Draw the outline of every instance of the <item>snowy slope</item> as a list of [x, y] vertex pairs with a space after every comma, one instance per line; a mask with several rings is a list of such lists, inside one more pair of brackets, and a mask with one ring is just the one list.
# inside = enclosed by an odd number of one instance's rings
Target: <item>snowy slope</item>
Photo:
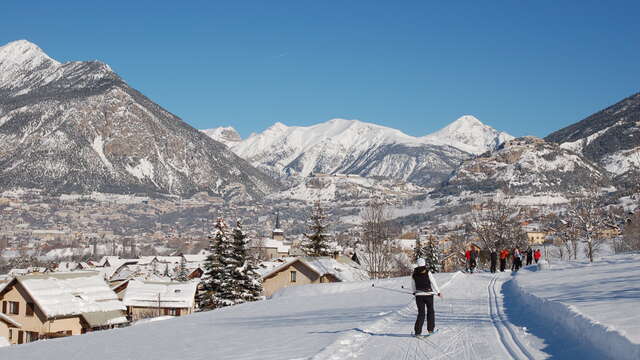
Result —
[[205, 134], [215, 140], [225, 144], [228, 148], [242, 141], [242, 139], [240, 135], [234, 128], [229, 126], [230, 127], [219, 127], [210, 129], [200, 130]]
[[435, 144], [448, 144], [470, 153], [478, 155], [495, 149], [501, 144], [508, 140], [515, 138], [505, 132], [504, 133], [482, 123], [476, 117], [466, 114], [444, 128], [432, 134], [426, 136], [423, 138]]
[[579, 152], [589, 159], [600, 164], [615, 175], [620, 175], [632, 169], [636, 172], [640, 165], [640, 93], [637, 93], [578, 122], [557, 131], [547, 136], [545, 140], [559, 143], [564, 148]]
[[[254, 165], [276, 176], [300, 176], [305, 177], [315, 173], [335, 174], [340, 173], [407, 181], [424, 186], [439, 184], [463, 159], [470, 157], [470, 153], [484, 153], [511, 136], [492, 129], [471, 116], [464, 116], [438, 133], [423, 137], [413, 137], [395, 129], [356, 120], [335, 119], [311, 126], [304, 127], [298, 126], [290, 127], [280, 123], [275, 124], [263, 132], [231, 145], [234, 152]], [[216, 139], [220, 139], [219, 130], [215, 129], [207, 132]]]
[[497, 150], [464, 162], [459, 168], [454, 171], [441, 188], [437, 189], [436, 193], [442, 195], [459, 194], [464, 192], [479, 193], [494, 193], [503, 189], [509, 189], [512, 195], [530, 195], [556, 193], [560, 194], [575, 193], [580, 193], [592, 186], [601, 187], [609, 184], [608, 173], [579, 154], [538, 138], [528, 136], [510, 140]]
[[154, 193], [189, 195], [204, 191], [226, 197], [258, 198], [277, 187], [273, 180], [218, 143], [159, 106], [131, 87], [105, 64], [98, 61], [60, 63], [50, 58], [36, 45], [21, 39], [0, 47], [0, 142], [3, 146], [0, 156], [0, 189], [33, 188], [54, 192]]

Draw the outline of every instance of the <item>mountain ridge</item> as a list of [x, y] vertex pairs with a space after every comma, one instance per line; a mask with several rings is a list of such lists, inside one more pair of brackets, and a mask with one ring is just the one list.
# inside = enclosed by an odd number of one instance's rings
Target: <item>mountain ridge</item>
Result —
[[[434, 186], [444, 179], [463, 160], [474, 155], [460, 148], [464, 148], [478, 154], [492, 149], [511, 136], [488, 127], [472, 116], [462, 117], [452, 124], [464, 129], [474, 128], [482, 130], [480, 136], [454, 139], [455, 130], [450, 127], [441, 129], [443, 135], [439, 139], [429, 135], [418, 137], [408, 135], [397, 129], [362, 121], [337, 118], [309, 126], [288, 126], [278, 121], [260, 133], [254, 134], [230, 146], [234, 152], [254, 165], [275, 176], [287, 177], [298, 176], [306, 177], [314, 173], [336, 174], [341, 173], [408, 181], [423, 186]], [[206, 130], [216, 139], [215, 132], [224, 128]], [[468, 143], [482, 138], [478, 145]]]
[[231, 152], [222, 144], [203, 134], [132, 88], [105, 64], [97, 61], [60, 63], [38, 53], [41, 49], [34, 44], [22, 40], [0, 47], [0, 69], [4, 70], [0, 78], [0, 141], [5, 146], [0, 155], [0, 188], [33, 187], [55, 192], [89, 192], [94, 191], [124, 193], [140, 192], [185, 195], [205, 191], [227, 198], [254, 198], [263, 196], [278, 186], [273, 180]]

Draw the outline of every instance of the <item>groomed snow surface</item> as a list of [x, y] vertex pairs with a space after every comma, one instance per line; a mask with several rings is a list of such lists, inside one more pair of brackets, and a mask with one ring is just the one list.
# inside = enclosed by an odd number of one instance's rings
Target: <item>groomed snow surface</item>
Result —
[[412, 296], [408, 292], [409, 278], [371, 281], [301, 286], [285, 289], [270, 300], [118, 329], [0, 349], [1, 359], [84, 359], [89, 354], [92, 359], [192, 359], [419, 359], [640, 359], [640, 312], [637, 308], [640, 298], [640, 254], [607, 257], [596, 263], [553, 263], [550, 269], [526, 268], [517, 273], [436, 274], [445, 297], [435, 299], [437, 335], [421, 340], [411, 337], [416, 311]]

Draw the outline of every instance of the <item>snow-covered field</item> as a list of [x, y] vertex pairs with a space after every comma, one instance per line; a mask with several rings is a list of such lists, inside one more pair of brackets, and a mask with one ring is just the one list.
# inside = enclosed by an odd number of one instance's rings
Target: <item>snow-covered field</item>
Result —
[[437, 335], [423, 340], [411, 337], [416, 311], [412, 296], [408, 294], [409, 278], [401, 278], [376, 281], [373, 287], [371, 281], [302, 286], [289, 288], [277, 294], [270, 300], [120, 329], [0, 349], [1, 359], [82, 359], [89, 354], [95, 359], [294, 359], [545, 359], [638, 359], [640, 338], [640, 312], [636, 310], [640, 299], [640, 255], [607, 256], [597, 263], [554, 263], [553, 268], [545, 270], [525, 269], [518, 273], [437, 274], [444, 297], [435, 299]]

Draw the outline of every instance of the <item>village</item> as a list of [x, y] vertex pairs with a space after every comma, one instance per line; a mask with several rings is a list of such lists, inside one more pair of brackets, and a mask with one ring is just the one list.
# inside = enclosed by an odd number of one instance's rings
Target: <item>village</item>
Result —
[[[97, 243], [89, 242], [71, 245], [73, 239], [56, 232], [30, 232], [34, 239], [25, 243], [46, 247], [51, 241], [67, 244], [69, 253], [63, 249], [52, 249], [57, 256], [40, 263], [36, 257], [23, 257], [23, 267], [13, 267], [0, 277], [0, 302], [2, 306], [0, 317], [0, 338], [5, 337], [10, 344], [21, 344], [39, 340], [83, 334], [89, 332], [191, 314], [202, 310], [198, 305], [198, 299], [205, 292], [203, 278], [207, 272], [207, 261], [210, 256], [211, 228], [200, 229], [199, 246], [190, 252], [170, 241], [153, 243], [152, 246], [165, 248], [163, 255], [139, 255], [139, 244], [128, 249], [126, 242], [109, 249], [108, 242], [100, 244], [110, 255], [99, 255]], [[327, 240], [329, 251], [311, 254], [305, 248], [305, 235], [288, 236], [277, 211], [267, 224], [273, 224], [270, 237], [248, 236], [246, 245], [248, 254], [259, 275], [261, 298], [266, 300], [285, 287], [334, 282], [349, 282], [409, 275], [418, 250], [431, 249], [429, 257], [438, 259], [440, 272], [469, 271], [465, 253], [478, 252], [478, 268], [487, 268], [491, 250], [486, 243], [503, 243], [505, 248], [518, 247], [523, 251], [528, 247], [544, 252], [543, 259], [571, 257], [572, 243], [567, 242], [566, 231], [550, 225], [555, 221], [553, 216], [538, 217], [539, 222], [531, 221], [538, 212], [531, 209], [520, 210], [519, 215], [503, 223], [491, 218], [501, 211], [510, 213], [514, 209], [488, 204], [476, 207], [484, 217], [474, 225], [473, 220], [450, 229], [428, 227], [396, 232], [396, 227], [388, 226], [384, 248], [381, 252], [368, 245], [381, 239], [369, 239], [367, 212], [383, 210], [374, 206], [365, 210], [362, 227], [347, 234], [331, 234], [320, 202], [314, 205], [311, 218], [323, 223], [315, 232]], [[621, 237], [620, 228], [603, 224], [594, 234], [600, 239], [611, 242]], [[6, 240], [3, 254], [24, 253], [24, 248], [15, 249], [15, 239], [25, 245], [21, 237], [15, 237], [7, 244]], [[631, 222], [640, 216], [637, 211], [624, 221]], [[374, 264], [373, 257], [384, 258], [384, 264]], [[79, 254], [73, 252], [74, 247], [83, 249]], [[512, 240], [495, 238], [500, 234]], [[34, 246], [27, 246], [26, 251], [33, 251]], [[35, 259], [33, 265], [24, 259]], [[113, 234], [104, 234], [106, 240]], [[490, 231], [490, 236], [483, 229]]]

